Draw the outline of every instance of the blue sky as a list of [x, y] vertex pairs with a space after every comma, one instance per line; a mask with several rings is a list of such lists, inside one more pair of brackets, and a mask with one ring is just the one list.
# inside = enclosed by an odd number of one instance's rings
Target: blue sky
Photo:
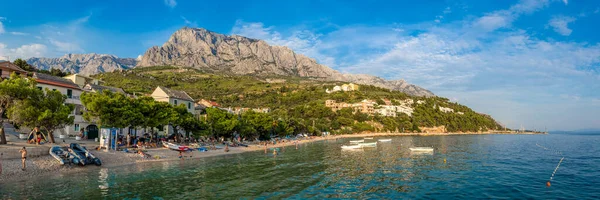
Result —
[[136, 57], [152, 46], [162, 45], [172, 33], [183, 26], [200, 27], [224, 34], [236, 34], [264, 40], [273, 45], [283, 45], [316, 59], [321, 63], [343, 72], [371, 74], [390, 79], [403, 79], [481, 112], [490, 114], [500, 122], [514, 128], [523, 124], [526, 128], [571, 130], [589, 128], [600, 128], [600, 74], [600, 5], [600, 1], [546, 0], [481, 1], [477, 0], [385, 1], [214, 1], [155, 0], [133, 1], [12, 1], [2, 0], [0, 10], [0, 57], [20, 58], [37, 57], [58, 57], [68, 53], [103, 53], [126, 57]]

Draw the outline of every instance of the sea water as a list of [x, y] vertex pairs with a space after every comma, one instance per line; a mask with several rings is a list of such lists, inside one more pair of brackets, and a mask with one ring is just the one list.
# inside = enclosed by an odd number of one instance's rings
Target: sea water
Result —
[[[347, 151], [339, 148], [358, 138], [331, 140], [302, 144], [296, 149], [293, 145], [280, 149], [280, 153], [275, 156], [270, 152], [266, 154], [262, 151], [191, 160], [140, 164], [109, 168], [96, 167], [84, 173], [55, 174], [21, 182], [0, 183], [0, 199], [232, 199], [319, 199], [330, 198], [353, 199], [501, 199], [600, 199], [600, 134], [549, 134], [545, 135], [481, 135], [384, 137], [393, 138], [391, 142], [378, 143], [376, 147]], [[418, 153], [409, 151], [409, 147], [434, 147], [434, 153]], [[554, 176], [550, 188], [546, 186], [559, 161], [565, 157]]]

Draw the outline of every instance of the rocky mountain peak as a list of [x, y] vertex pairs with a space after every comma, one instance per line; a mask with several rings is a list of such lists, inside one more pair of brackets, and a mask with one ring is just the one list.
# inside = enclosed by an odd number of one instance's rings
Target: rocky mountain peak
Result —
[[287, 47], [279, 46], [271, 46], [265, 41], [237, 35], [226, 35], [199, 28], [184, 27], [178, 30], [161, 46], [154, 46], [146, 51], [136, 66], [141, 67], [167, 65], [198, 68], [208, 71], [228, 73], [243, 75], [270, 75], [293, 76], [317, 78], [326, 80], [352, 82], [362, 84], [373, 85], [394, 90], [402, 91], [412, 95], [425, 96], [434, 96], [431, 92], [420, 87], [409, 84], [404, 81], [388, 81], [378, 77], [367, 75], [357, 75], [343, 74], [326, 66], [318, 64], [316, 60], [297, 53]]

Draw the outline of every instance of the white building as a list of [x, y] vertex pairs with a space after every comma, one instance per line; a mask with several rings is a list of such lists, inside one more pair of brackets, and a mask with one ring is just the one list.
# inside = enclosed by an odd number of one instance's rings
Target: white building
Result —
[[[158, 86], [151, 95], [156, 101], [162, 102], [166, 102], [174, 106], [178, 106], [184, 104], [187, 109], [187, 111], [193, 114], [196, 114], [194, 100], [184, 91], [173, 90], [165, 87]], [[169, 125], [165, 126], [166, 135], [173, 134], [175, 132], [173, 127]], [[183, 134], [183, 132], [177, 132]]]
[[187, 108], [188, 112], [193, 113], [194, 113], [194, 101], [186, 92], [182, 91], [174, 90], [164, 87], [158, 86], [151, 95], [155, 100], [155, 101], [166, 102], [174, 106], [177, 106], [183, 104]]
[[84, 111], [84, 108], [80, 100], [80, 97], [83, 91], [78, 85], [69, 80], [63, 78], [41, 73], [34, 73], [33, 78], [36, 80], [38, 88], [43, 90], [47, 89], [59, 92], [67, 96], [65, 103], [74, 105], [74, 110], [71, 116], [74, 116], [74, 124], [70, 126], [67, 126], [63, 129], [57, 130], [59, 134], [78, 135], [81, 129], [85, 129], [88, 133], [88, 138], [92, 139], [98, 137], [98, 127], [85, 121], [82, 116]]

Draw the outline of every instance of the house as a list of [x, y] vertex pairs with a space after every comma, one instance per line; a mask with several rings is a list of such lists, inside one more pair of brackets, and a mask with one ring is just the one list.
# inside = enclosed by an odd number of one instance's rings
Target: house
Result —
[[382, 107], [374, 111], [382, 116], [396, 117], [397, 115], [396, 106], [392, 106], [384, 105], [385, 106], [380, 106]]
[[351, 83], [349, 84], [348, 84], [351, 91], [358, 91], [359, 90], [359, 86], [357, 84]]
[[95, 125], [84, 120], [83, 117], [84, 107], [80, 100], [80, 96], [83, 91], [78, 85], [74, 83], [69, 80], [59, 77], [41, 73], [34, 73], [32, 77], [36, 80], [37, 84], [37, 88], [43, 90], [47, 89], [49, 90], [58, 91], [67, 97], [64, 103], [74, 105], [74, 110], [72, 114], [74, 117], [74, 124], [70, 126], [66, 126], [63, 130], [57, 130], [60, 134], [67, 135], [77, 135], [83, 129], [88, 132], [88, 138], [91, 139], [98, 137], [98, 127]]
[[349, 85], [347, 84], [343, 84], [341, 87], [342, 90], [345, 91], [350, 91], [351, 90]]
[[123, 89], [114, 87], [98, 85], [94, 84], [86, 84], [83, 88], [84, 91], [89, 92], [101, 93], [106, 90], [111, 92], [116, 93], [126, 94]]
[[199, 105], [202, 105], [207, 108], [214, 107], [219, 107], [220, 105], [216, 102], [215, 102], [208, 100], [202, 99], [196, 103]]
[[13, 72], [24, 77], [25, 77], [27, 73], [28, 72], [22, 69], [18, 66], [8, 61], [0, 61], [0, 78], [4, 79], [5, 78], [9, 78], [10, 76]]
[[182, 91], [174, 90], [164, 87], [158, 86], [151, 95], [155, 100], [156, 101], [162, 102], [166, 102], [174, 106], [177, 106], [183, 104], [187, 108], [188, 112], [193, 113], [194, 113], [195, 108], [194, 107], [194, 101], [186, 92]]
[[99, 85], [99, 81], [96, 79], [77, 74], [73, 74], [63, 77], [64, 78], [70, 80], [77, 85], [82, 88], [86, 85], [89, 84]]

